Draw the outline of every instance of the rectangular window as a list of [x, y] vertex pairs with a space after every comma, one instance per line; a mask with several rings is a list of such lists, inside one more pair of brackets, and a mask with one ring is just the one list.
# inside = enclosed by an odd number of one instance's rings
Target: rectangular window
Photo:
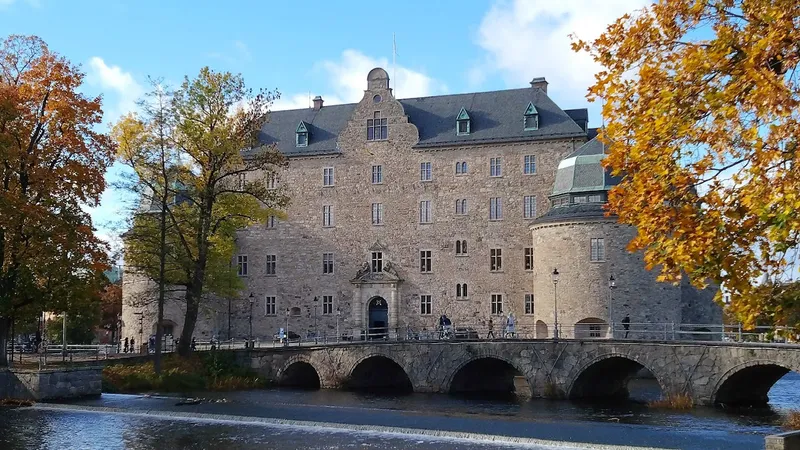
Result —
[[536, 217], [536, 196], [524, 196], [524, 219], [532, 219]]
[[589, 337], [592, 338], [600, 338], [601, 336], [601, 325], [597, 324], [593, 324], [589, 325]]
[[267, 189], [276, 189], [277, 187], [277, 175], [274, 173], [268, 173], [266, 177], [266, 181]]
[[237, 255], [237, 272], [238, 276], [248, 276], [248, 259], [247, 255]]
[[467, 164], [464, 160], [460, 162], [456, 162], [456, 175], [462, 175], [467, 173]]
[[276, 296], [265, 296], [265, 307], [264, 312], [265, 316], [276, 316]]
[[333, 205], [324, 205], [323, 208], [323, 227], [334, 227], [334, 220]]
[[323, 253], [323, 274], [334, 274], [334, 253]]
[[496, 272], [502, 270], [502, 249], [490, 249], [490, 271]]
[[591, 238], [590, 243], [591, 248], [590, 255], [590, 260], [594, 262], [600, 262], [605, 261], [605, 251], [604, 238]]
[[496, 220], [502, 220], [503, 216], [502, 211], [502, 199], [498, 197], [490, 198], [490, 216], [489, 220], [495, 221]]
[[427, 273], [432, 271], [432, 252], [429, 250], [420, 250], [420, 272]]
[[275, 216], [271, 215], [269, 215], [266, 222], [266, 227], [269, 228], [275, 228], [276, 226], [276, 220]]
[[372, 225], [383, 225], [383, 203], [372, 203]]
[[536, 173], [536, 162], [535, 155], [525, 155], [524, 158], [524, 174], [528, 175]]
[[323, 168], [323, 186], [334, 186], [334, 168], [332, 167], [325, 167], [327, 168]]
[[525, 294], [525, 314], [528, 315], [533, 315], [534, 313], [534, 299], [533, 294]]
[[367, 120], [367, 141], [384, 140], [388, 139], [388, 123], [386, 118], [381, 118], [381, 114], [378, 110], [373, 113], [373, 118]]
[[371, 258], [372, 262], [371, 271], [374, 273], [381, 273], [383, 269], [383, 263], [382, 252], [372, 252], [372, 256]]
[[490, 158], [490, 177], [502, 177], [502, 161], [500, 156], [495, 158]]
[[503, 294], [491, 294], [491, 315], [503, 315]]
[[329, 295], [323, 295], [322, 300], [323, 312], [322, 310], [323, 315], [328, 315], [333, 314], [333, 296]]
[[276, 266], [277, 256], [275, 255], [266, 255], [266, 275], [276, 275]]
[[300, 132], [302, 133], [296, 133], [296, 146], [299, 147], [306, 147], [308, 143], [308, 133], [304, 133]]
[[246, 174], [244, 173], [240, 173], [236, 175], [238, 175], [237, 182], [237, 190], [241, 191], [244, 190], [246, 182]]
[[432, 181], [432, 167], [431, 162], [421, 162], [420, 165], [420, 181]]
[[524, 269], [527, 271], [532, 271], [533, 269], [533, 248], [531, 247], [528, 247], [524, 248]]
[[432, 315], [432, 295], [420, 295], [420, 315]]
[[588, 195], [588, 202], [593, 203], [598, 203], [602, 202], [602, 195], [598, 194]]
[[380, 165], [373, 165], [372, 168], [372, 184], [381, 184], [382, 182], [382, 166]]
[[431, 201], [426, 200], [420, 202], [420, 212], [419, 216], [420, 220], [420, 223], [432, 223]]
[[456, 202], [456, 209], [455, 214], [458, 215], [466, 215], [467, 213], [467, 200], [465, 199], [457, 199]]

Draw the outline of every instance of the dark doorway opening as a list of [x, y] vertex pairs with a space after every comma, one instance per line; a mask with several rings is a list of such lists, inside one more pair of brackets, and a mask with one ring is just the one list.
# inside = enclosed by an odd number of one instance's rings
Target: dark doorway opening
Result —
[[370, 300], [368, 307], [369, 326], [368, 331], [368, 339], [386, 339], [388, 336], [388, 305], [385, 299], [381, 297], [376, 297]]

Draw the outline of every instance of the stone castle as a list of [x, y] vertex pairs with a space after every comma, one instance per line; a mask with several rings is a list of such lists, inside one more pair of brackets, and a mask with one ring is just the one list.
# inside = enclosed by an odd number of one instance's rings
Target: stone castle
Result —
[[[600, 166], [606, 150], [589, 126], [587, 109], [562, 109], [548, 97], [545, 78], [535, 78], [527, 88], [396, 100], [386, 71], [378, 67], [368, 73], [365, 94], [359, 103], [325, 106], [319, 96], [308, 109], [272, 112], [262, 130], [261, 141], [274, 144], [290, 159], [287, 167], [265, 181], [270, 188], [284, 189], [291, 199], [284, 220], [272, 219], [239, 232], [234, 264], [246, 287], [238, 299], [210, 298], [203, 306], [195, 333], [199, 340], [249, 337], [269, 339], [283, 327], [304, 336], [345, 334], [358, 338], [364, 333], [406, 335], [407, 328], [434, 330], [441, 314], [447, 314], [457, 326], [484, 330], [491, 316], [498, 335], [507, 313], [515, 315], [517, 331], [526, 337], [553, 338], [557, 322], [562, 337], [608, 337], [608, 325], [628, 317], [632, 323], [721, 323], [721, 311], [712, 300], [714, 291], [656, 282], [656, 274], [645, 270], [641, 255], [624, 250], [636, 230], [603, 214], [607, 192], [617, 181]], [[154, 296], [153, 284], [133, 273], [123, 279], [123, 337], [146, 338], [156, 330], [155, 305], [142, 305], [140, 299]], [[179, 335], [184, 314], [180, 292], [165, 307], [165, 333]]]

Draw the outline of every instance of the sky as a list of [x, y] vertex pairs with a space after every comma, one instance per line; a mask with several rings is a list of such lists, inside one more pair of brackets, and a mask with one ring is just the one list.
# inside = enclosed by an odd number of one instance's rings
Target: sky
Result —
[[[531, 78], [543, 76], [549, 81], [548, 94], [564, 109], [589, 107], [591, 126], [600, 126], [600, 106], [584, 98], [598, 68], [588, 56], [570, 50], [572, 32], [583, 40], [595, 38], [617, 17], [645, 6], [648, 0], [606, 0], [599, 8], [595, 0], [407, 0], [396, 3], [354, 0], [332, 1], [233, 1], [135, 0], [0, 0], [0, 37], [11, 34], [38, 35], [56, 52], [81, 65], [86, 77], [82, 91], [89, 95], [103, 95], [104, 128], [135, 107], [135, 102], [147, 89], [148, 77], [160, 78], [176, 87], [185, 76], [194, 77], [202, 67], [242, 74], [249, 88], [276, 90], [282, 94], [272, 110], [308, 107], [310, 96], [322, 95], [326, 105], [359, 101], [365, 88], [367, 72], [377, 65], [388, 69], [397, 98], [527, 87]], [[124, 215], [125, 207], [118, 192], [108, 188], [99, 207], [90, 211], [101, 236], [111, 239], [115, 233], [111, 224]], [[106, 176], [111, 182], [121, 168], [114, 166]], [[396, 66], [393, 70], [393, 35], [396, 43]]]

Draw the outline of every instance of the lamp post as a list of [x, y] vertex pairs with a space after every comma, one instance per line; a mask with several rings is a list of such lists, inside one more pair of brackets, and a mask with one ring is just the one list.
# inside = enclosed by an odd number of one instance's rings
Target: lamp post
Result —
[[614, 325], [612, 313], [613, 290], [617, 287], [616, 284], [615, 279], [613, 275], [610, 275], [608, 283], [609, 290], [608, 309], [608, 320], [610, 328], [611, 339], [615, 338], [614, 337]]
[[287, 345], [288, 347], [289, 341], [289, 322], [290, 310], [287, 306], [286, 311], [286, 319], [285, 340], [285, 345]]
[[339, 327], [341, 311], [339, 307], [337, 307], [336, 314], [336, 325], [337, 343], [339, 342], [340, 338], [340, 332]]
[[318, 342], [318, 338], [317, 319], [317, 311], [318, 297], [315, 296], [313, 300], [314, 312], [314, 326], [315, 344], [319, 343]]
[[253, 310], [253, 306], [255, 301], [255, 297], [253, 293], [251, 293], [249, 297], [250, 310], [249, 319], [249, 332], [248, 347], [252, 348], [252, 326]]
[[231, 318], [232, 314], [231, 305], [231, 299], [232, 298], [228, 297], [228, 324], [227, 337], [229, 341], [232, 339], [231, 330]]
[[556, 267], [551, 275], [554, 288], [554, 317], [555, 325], [554, 334], [555, 340], [559, 340], [558, 312], [557, 295], [557, 284], [559, 280], [560, 275]]

